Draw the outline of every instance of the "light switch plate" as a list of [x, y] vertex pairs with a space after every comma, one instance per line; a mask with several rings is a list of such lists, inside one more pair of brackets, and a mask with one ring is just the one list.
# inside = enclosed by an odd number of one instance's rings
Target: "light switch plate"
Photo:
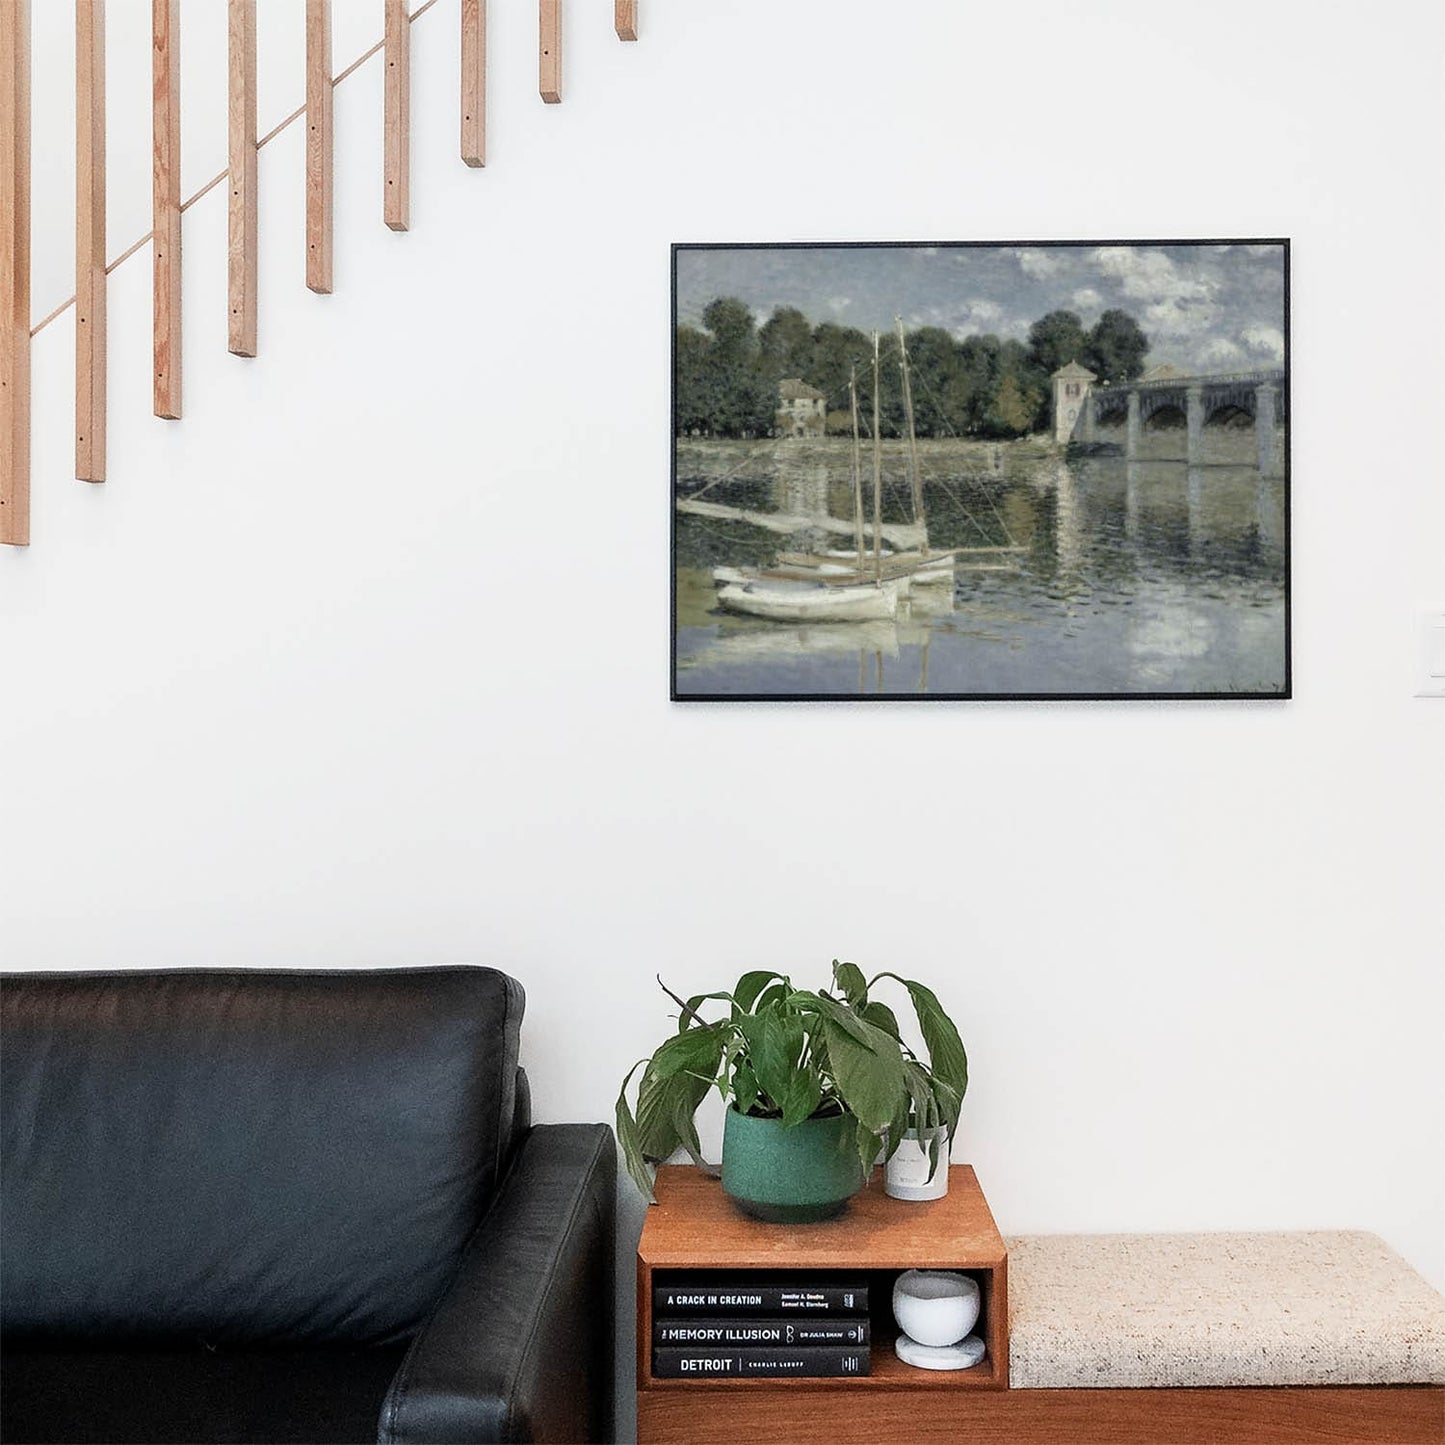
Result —
[[1445, 609], [1435, 608], [1422, 610], [1419, 615], [1419, 670], [1416, 697], [1445, 697]]

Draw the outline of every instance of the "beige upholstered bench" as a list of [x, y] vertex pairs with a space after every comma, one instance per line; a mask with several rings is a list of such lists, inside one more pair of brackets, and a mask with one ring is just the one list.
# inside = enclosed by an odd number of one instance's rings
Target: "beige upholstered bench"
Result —
[[1030, 1438], [1023, 1415], [1040, 1415], [1040, 1439], [1171, 1442], [1361, 1441], [1418, 1441], [1441, 1445], [1445, 1430], [1445, 1300], [1374, 1235], [1354, 1232], [1152, 1235], [1030, 1236], [1008, 1238], [1010, 1395], [1018, 1439]]

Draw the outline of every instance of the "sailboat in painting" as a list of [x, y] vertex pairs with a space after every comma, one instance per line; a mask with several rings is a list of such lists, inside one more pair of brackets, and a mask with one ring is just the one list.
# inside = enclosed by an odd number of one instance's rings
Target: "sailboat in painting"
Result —
[[901, 318], [898, 322], [898, 346], [909, 450], [909, 477], [915, 522], [908, 530], [913, 545], [897, 551], [883, 546], [879, 337], [873, 334], [873, 510], [871, 551], [865, 537], [861, 444], [856, 371], [850, 376], [849, 391], [853, 445], [854, 548], [812, 552], [784, 551], [770, 567], [718, 567], [713, 574], [719, 604], [730, 611], [780, 621], [855, 621], [891, 618], [916, 587], [954, 588], [957, 557], [982, 550], [992, 554], [1022, 550], [1010, 547], [930, 549], [919, 463], [908, 353]]
[[821, 568], [845, 562], [872, 575], [876, 581], [894, 580], [905, 584], [905, 595], [912, 586], [953, 585], [955, 580], [954, 558], [962, 548], [936, 553], [929, 548], [921, 473], [919, 464], [909, 359], [901, 317], [896, 318], [900, 368], [909, 454], [909, 478], [914, 520], [920, 541], [917, 549], [884, 553], [881, 537], [881, 433], [879, 411], [880, 388], [879, 337], [874, 333], [873, 382], [874, 523], [872, 553], [866, 549], [863, 532], [861, 482], [861, 451], [855, 373], [850, 379], [850, 406], [852, 417], [854, 450], [855, 546], [852, 552], [836, 549], [821, 553], [783, 553], [778, 560], [785, 566]]
[[[863, 522], [855, 373], [850, 379], [850, 398], [853, 421], [854, 456], [853, 481], [856, 552], [850, 562], [830, 557], [782, 557], [770, 568], [717, 568], [714, 572], [719, 604], [730, 611], [777, 621], [857, 622], [890, 619], [897, 614], [900, 595], [907, 595], [907, 580], [892, 576], [885, 580], [878, 570], [870, 576], [857, 564], [863, 549]], [[877, 367], [877, 339], [875, 334], [875, 375]]]

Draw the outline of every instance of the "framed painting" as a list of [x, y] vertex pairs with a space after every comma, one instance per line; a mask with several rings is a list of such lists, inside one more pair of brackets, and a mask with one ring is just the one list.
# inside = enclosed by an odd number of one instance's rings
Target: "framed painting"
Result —
[[1289, 698], [1289, 242], [1266, 240], [1005, 243], [679, 244], [673, 247], [672, 695], [675, 700]]

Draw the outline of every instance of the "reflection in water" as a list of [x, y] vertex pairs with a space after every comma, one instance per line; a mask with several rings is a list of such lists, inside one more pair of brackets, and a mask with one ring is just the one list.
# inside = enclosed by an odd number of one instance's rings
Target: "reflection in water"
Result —
[[[849, 623], [778, 624], [727, 613], [713, 619], [712, 635], [690, 658], [689, 669], [748, 666], [760, 664], [808, 665], [817, 658], [857, 654], [859, 693], [907, 690], [928, 692], [928, 659], [937, 621], [955, 614], [953, 593], [946, 588], [922, 588], [900, 609], [900, 615], [892, 620]], [[889, 689], [884, 687], [884, 662], [917, 656], [917, 685], [910, 684], [901, 668]], [[700, 576], [689, 578], [689, 587], [698, 587]]]
[[1083, 571], [1081, 564], [1085, 547], [1085, 507], [1074, 474], [1062, 460], [1054, 470], [1054, 569], [1056, 579], [1076, 584]]
[[[937, 548], [1018, 544], [1021, 554], [967, 560], [958, 569], [957, 589], [919, 589], [897, 622], [790, 626], [729, 618], [717, 613], [709, 568], [720, 563], [764, 560], [784, 544], [742, 525], [676, 517], [676, 687], [679, 695], [903, 695], [1281, 693], [1285, 685], [1285, 484], [1235, 455], [1242, 439], [1205, 432], [1204, 465], [1107, 455], [1065, 461], [1055, 453], [1009, 449], [1002, 467], [979, 445], [942, 442], [922, 445], [930, 541]], [[764, 460], [742, 477], [711, 487], [710, 499], [809, 514], [849, 515], [852, 495], [849, 446], [812, 442], [805, 457]], [[902, 520], [910, 510], [900, 471], [885, 486], [885, 518]], [[691, 476], [679, 456], [679, 490], [694, 488], [713, 472]]]
[[788, 514], [808, 516], [821, 515], [847, 516], [848, 512], [837, 508], [837, 499], [830, 496], [829, 468], [824, 460], [805, 465], [793, 464], [785, 457], [783, 463], [777, 467], [773, 489], [775, 510]]
[[1186, 484], [1188, 519], [1189, 553], [1191, 557], [1197, 557], [1203, 541], [1202, 535], [1203, 523], [1201, 514], [1203, 507], [1203, 468], [1194, 465], [1186, 470]]

